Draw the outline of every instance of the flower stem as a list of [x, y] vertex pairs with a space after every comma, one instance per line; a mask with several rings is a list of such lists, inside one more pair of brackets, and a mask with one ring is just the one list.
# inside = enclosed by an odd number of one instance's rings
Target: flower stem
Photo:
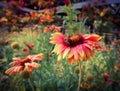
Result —
[[82, 73], [81, 70], [82, 72], [81, 67], [82, 69], [81, 64], [81, 59], [79, 62], [79, 76], [78, 87], [78, 91], [80, 91], [81, 79]]
[[32, 90], [33, 91], [35, 91], [30, 79], [29, 77], [28, 81], [30, 86]]

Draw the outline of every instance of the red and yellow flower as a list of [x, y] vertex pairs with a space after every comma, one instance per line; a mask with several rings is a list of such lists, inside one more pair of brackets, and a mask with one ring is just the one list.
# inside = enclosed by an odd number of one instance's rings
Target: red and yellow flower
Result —
[[120, 70], [120, 63], [116, 64], [114, 66], [115, 71], [116, 70]]
[[85, 89], [89, 89], [90, 87], [90, 85], [85, 83], [83, 85], [82, 83], [80, 87], [84, 88]]
[[61, 33], [58, 32], [51, 35], [53, 36], [50, 39], [50, 43], [55, 44], [55, 46], [53, 52], [57, 53], [58, 57], [58, 60], [62, 59], [60, 58], [65, 58], [67, 55], [69, 65], [70, 64], [74, 63], [78, 63], [80, 59], [81, 60], [88, 60], [92, 55], [93, 57], [93, 52], [94, 54], [93, 50], [96, 44], [97, 47], [100, 44], [99, 41], [101, 38], [99, 35], [95, 34], [88, 35], [88, 34], [83, 35], [81, 34], [75, 34], [65, 37], [67, 36], [65, 36]]
[[52, 26], [45, 26], [43, 31], [45, 32], [49, 32], [52, 31], [56, 32], [61, 30], [61, 27], [54, 25], [50, 25]]
[[39, 66], [39, 64], [34, 61], [38, 60], [42, 60], [43, 56], [42, 54], [39, 54], [35, 55], [28, 55], [27, 57], [23, 58], [16, 58], [12, 59], [15, 60], [9, 64], [12, 66], [12, 67], [6, 70], [5, 73], [11, 76], [16, 75], [18, 73], [22, 74], [22, 72], [26, 72], [31, 73], [34, 68], [38, 68]]

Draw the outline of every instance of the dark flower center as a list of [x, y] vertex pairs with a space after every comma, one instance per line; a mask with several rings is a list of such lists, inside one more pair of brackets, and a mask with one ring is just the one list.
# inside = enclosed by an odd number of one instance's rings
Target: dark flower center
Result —
[[31, 63], [31, 61], [33, 61], [28, 58], [22, 58], [20, 61], [23, 66], [25, 66], [25, 63]]
[[74, 34], [70, 36], [69, 35], [66, 41], [67, 45], [71, 46], [72, 47], [73, 47], [79, 44], [83, 44], [84, 43], [84, 39], [82, 35], [78, 34]]

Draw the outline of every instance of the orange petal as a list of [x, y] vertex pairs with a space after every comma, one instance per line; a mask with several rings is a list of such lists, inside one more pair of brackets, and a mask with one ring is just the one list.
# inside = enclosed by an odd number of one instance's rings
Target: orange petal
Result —
[[25, 68], [23, 69], [29, 72], [31, 72], [33, 68], [32, 64], [30, 63], [25, 63]]
[[68, 64], [71, 65], [72, 65], [73, 61], [73, 57], [69, 58], [68, 59]]
[[56, 48], [55, 52], [59, 55], [59, 54], [63, 54], [62, 53], [66, 48], [64, 45], [60, 44], [61, 45], [57, 45]]
[[10, 75], [11, 76], [12, 76], [21, 71], [23, 68], [22, 66], [16, 66], [12, 67], [6, 70], [5, 73]]
[[39, 53], [41, 54], [34, 55], [30, 55], [26, 57], [30, 59], [33, 61], [38, 60], [42, 60], [43, 58], [43, 54]]
[[83, 45], [79, 46], [78, 51], [79, 51], [80, 59], [83, 60], [85, 55], [84, 52], [84, 50], [82, 46]]
[[60, 44], [64, 42], [64, 40], [65, 36], [61, 33], [57, 32], [51, 35], [53, 36], [50, 38], [50, 43], [55, 44]]
[[85, 61], [89, 59], [92, 55], [92, 51], [87, 47], [86, 46], [82, 46], [84, 50], [84, 54], [85, 56], [84, 57]]
[[80, 56], [79, 57], [78, 46], [75, 47], [73, 53], [74, 51], [74, 60], [78, 61]]
[[68, 58], [70, 58], [74, 56], [74, 48], [72, 48], [69, 53], [68, 56]]
[[9, 64], [12, 66], [17, 66], [21, 65], [21, 62], [19, 61], [14, 61]]
[[63, 58], [65, 58], [65, 57], [69, 52], [70, 51], [70, 47], [69, 47], [65, 49], [63, 53]]
[[60, 45], [55, 45], [55, 46], [52, 52], [58, 53], [56, 54], [58, 55], [60, 54], [63, 55], [65, 50], [67, 49], [65, 48], [69, 48], [67, 46], [63, 44], [58, 44]]
[[91, 41], [97, 41], [101, 39], [101, 37], [100, 36], [96, 34], [91, 34], [93, 35], [84, 35], [84, 38]]
[[39, 66], [39, 64], [35, 62], [32, 62], [31, 64], [33, 68], [38, 68]]

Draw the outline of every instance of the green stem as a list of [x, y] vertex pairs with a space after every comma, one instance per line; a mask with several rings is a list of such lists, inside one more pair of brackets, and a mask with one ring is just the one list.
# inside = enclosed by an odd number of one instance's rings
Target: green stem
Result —
[[32, 90], [33, 91], [35, 91], [31, 81], [29, 77], [28, 81], [30, 86]]
[[82, 73], [81, 70], [82, 72], [81, 67], [82, 69], [81, 64], [81, 59], [79, 62], [79, 76], [78, 87], [78, 91], [80, 91], [81, 79]]

